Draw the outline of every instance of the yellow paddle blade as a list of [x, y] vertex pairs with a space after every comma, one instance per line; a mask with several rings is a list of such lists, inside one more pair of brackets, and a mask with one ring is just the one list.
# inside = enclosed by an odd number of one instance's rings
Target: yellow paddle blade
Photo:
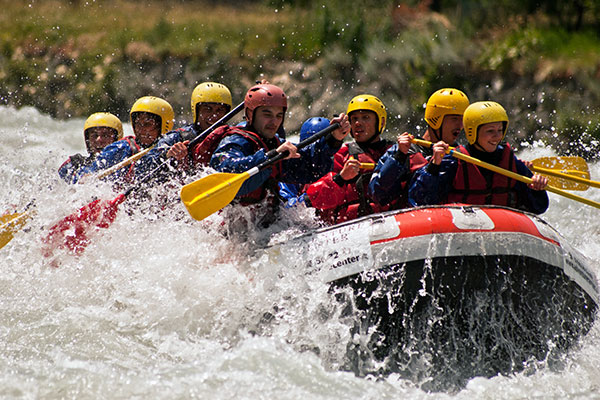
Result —
[[7, 214], [0, 216], [0, 248], [4, 247], [12, 239], [14, 235], [27, 221], [30, 217], [30, 212], [24, 211], [26, 212]]
[[558, 188], [566, 190], [579, 190], [583, 191], [587, 190], [590, 185], [600, 187], [600, 182], [595, 182], [590, 180], [590, 175], [588, 165], [584, 159], [580, 157], [568, 156], [570, 157], [542, 157], [532, 161], [533, 164], [532, 171], [545, 175], [549, 177], [549, 184]]
[[[532, 184], [532, 179], [502, 168], [479, 160], [456, 151], [448, 151], [448, 153], [455, 157], [482, 167], [501, 174], [511, 178], [528, 184]], [[600, 209], [600, 203], [582, 197], [562, 190], [551, 185], [547, 185], [545, 189], [547, 191], [552, 192], [571, 199]]]
[[244, 181], [251, 176], [247, 171], [241, 174], [231, 173], [216, 173], [209, 175], [182, 187], [180, 194], [181, 199], [192, 217], [197, 220], [202, 220], [217, 211], [229, 204], [235, 197]]
[[536, 159], [532, 161], [534, 165], [540, 167], [548, 169], [569, 170], [586, 171], [589, 175], [589, 170], [587, 162], [583, 158], [574, 156], [568, 156], [564, 157], [541, 157]]

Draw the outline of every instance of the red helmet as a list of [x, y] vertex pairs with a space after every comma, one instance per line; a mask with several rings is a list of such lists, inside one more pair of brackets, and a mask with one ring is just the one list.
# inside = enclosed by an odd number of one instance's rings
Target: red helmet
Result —
[[251, 125], [255, 109], [261, 106], [270, 106], [283, 107], [285, 113], [287, 106], [287, 97], [283, 90], [277, 86], [270, 84], [257, 84], [249, 89], [244, 99], [245, 113], [248, 119], [248, 125]]

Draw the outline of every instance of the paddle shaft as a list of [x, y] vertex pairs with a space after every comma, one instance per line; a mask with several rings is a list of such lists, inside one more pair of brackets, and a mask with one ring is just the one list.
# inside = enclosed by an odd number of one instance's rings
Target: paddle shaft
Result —
[[153, 149], [155, 145], [141, 151], [113, 166], [107, 169], [100, 172], [96, 177], [97, 179], [101, 179], [106, 177], [114, 173], [122, 168], [131, 164], [138, 160], [142, 157], [147, 154]]
[[[209, 175], [182, 187], [180, 196], [190, 215], [197, 220], [201, 220], [224, 207], [234, 200], [241, 186], [247, 179], [273, 164], [287, 157], [289, 153], [287, 150], [281, 153], [272, 150], [267, 153], [268, 159], [260, 164], [242, 173], [230, 173], [220, 172]], [[308, 146], [322, 137], [340, 127], [339, 123], [335, 123], [320, 131], [295, 146], [299, 149]]]
[[[272, 151], [266, 154], [272, 153], [269, 159], [254, 167], [242, 174], [245, 176], [244, 181], [249, 178], [256, 174], [262, 170], [279, 161], [285, 159], [289, 155], [289, 151], [285, 151], [280, 153], [276, 152], [276, 150], [270, 150]], [[320, 139], [320, 138], [337, 129], [340, 127], [339, 123], [334, 123], [326, 128], [314, 134], [308, 138], [296, 145], [297, 149], [300, 149], [307, 146]]]
[[[188, 145], [188, 152], [197, 144], [203, 140], [206, 136], [216, 129], [226, 121], [238, 113], [244, 106], [244, 102], [242, 102], [232, 110], [225, 115], [200, 134], [195, 137]], [[141, 184], [145, 183], [155, 176], [159, 172], [168, 165], [169, 165], [172, 159], [167, 159], [144, 176], [138, 180], [137, 184], [133, 186], [126, 190], [123, 194], [126, 197], [134, 191], [140, 188]]]
[[[341, 128], [340, 127], [339, 123], [335, 123], [316, 133], [310, 137], [302, 141], [296, 145], [296, 148], [299, 149], [303, 148], [317, 141], [322, 137], [337, 129]], [[276, 150], [272, 150], [267, 154], [271, 153], [270, 158], [247, 172], [248, 173], [255, 168], [258, 170], [249, 176], [251, 176], [255, 174], [261, 170], [287, 157], [290, 154], [287, 150], [281, 153], [277, 153]]]
[[[492, 171], [522, 182], [529, 184], [533, 182], [531, 178], [526, 177], [513, 172], [485, 162], [469, 156], [457, 151], [453, 148], [449, 148], [446, 153], [454, 157]], [[600, 203], [584, 198], [562, 190], [549, 185], [547, 185], [545, 189], [546, 190], [585, 204], [598, 208], [600, 208]], [[412, 139], [412, 142], [425, 147], [432, 147], [434, 143], [419, 139]]]
[[[600, 182], [594, 181], [575, 175], [576, 173], [583, 174], [583, 171], [573, 170], [562, 170], [558, 171], [554, 169], [540, 167], [533, 165], [529, 169], [540, 174], [552, 176], [563, 179], [568, 180], [590, 186], [600, 188]], [[413, 142], [422, 146], [427, 147], [432, 147], [427, 144], [431, 142], [419, 139], [414, 139]], [[449, 147], [449, 150], [456, 150], [453, 147]]]
[[[230, 111], [209, 127], [194, 138], [188, 145], [188, 149], [192, 149], [197, 144], [202, 141], [205, 137], [231, 118], [238, 113], [244, 106], [244, 102], [243, 102]], [[114, 173], [120, 169], [135, 162], [148, 153], [156, 146], [154, 145], [139, 152], [117, 164], [99, 173], [96, 178], [100, 179], [106, 177]]]
[[215, 130], [219, 127], [225, 122], [232, 118], [232, 117], [240, 112], [244, 107], [244, 101], [237, 106], [221, 118], [200, 134], [193, 139], [188, 145], [188, 149], [190, 150], [196, 145], [202, 141], [207, 135]]

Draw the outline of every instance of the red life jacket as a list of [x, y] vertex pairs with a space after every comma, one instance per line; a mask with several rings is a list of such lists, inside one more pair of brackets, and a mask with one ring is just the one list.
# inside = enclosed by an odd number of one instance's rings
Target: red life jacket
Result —
[[[481, 205], [486, 204], [515, 207], [518, 199], [515, 189], [516, 181], [498, 173], [492, 173], [489, 183], [482, 174], [478, 166], [458, 159], [458, 166], [451, 190], [448, 195], [448, 203], [454, 203], [477, 204]], [[503, 150], [500, 161], [497, 165], [502, 168], [517, 173], [514, 153], [507, 142]], [[457, 150], [464, 154], [469, 155], [469, 153], [465, 147], [459, 146]]]
[[[271, 150], [260, 135], [251, 131], [244, 130], [238, 127], [226, 125], [218, 128], [210, 134], [192, 150], [192, 162], [196, 165], [207, 166], [213, 154], [217, 149], [219, 144], [225, 137], [236, 134], [244, 137], [254, 144], [254, 152], [263, 149], [267, 152]], [[238, 199], [239, 202], [244, 205], [257, 203], [265, 198], [269, 192], [277, 193], [278, 189], [277, 183], [281, 176], [282, 172], [281, 162], [277, 162], [272, 167], [272, 172], [270, 177], [266, 183], [254, 191]], [[279, 146], [281, 143], [278, 138], [275, 148]]]
[[[395, 202], [386, 206], [382, 206], [374, 202], [368, 194], [368, 185], [373, 171], [361, 171], [356, 181], [345, 185], [338, 189], [343, 193], [344, 202], [333, 208], [325, 209], [319, 209], [319, 214], [322, 219], [333, 224], [357, 218], [363, 216], [388, 210], [395, 206]], [[340, 165], [334, 165], [334, 172], [339, 168], [339, 173], [347, 160], [351, 157], [353, 157], [362, 163], [371, 163], [376, 164], [381, 156], [395, 143], [387, 141], [385, 145], [378, 149], [368, 149], [366, 153], [356, 142], [351, 142], [343, 146], [337, 153], [343, 156]], [[308, 190], [310, 196], [315, 194], [309, 192], [320, 190], [318, 183], [310, 186]], [[337, 191], [337, 184], [332, 188]]]
[[194, 166], [199, 166], [204, 167], [208, 165], [213, 153], [214, 153], [222, 139], [231, 134], [236, 133], [244, 135], [243, 130], [225, 125], [223, 125], [207, 135], [205, 139], [204, 139], [192, 149], [192, 162]]

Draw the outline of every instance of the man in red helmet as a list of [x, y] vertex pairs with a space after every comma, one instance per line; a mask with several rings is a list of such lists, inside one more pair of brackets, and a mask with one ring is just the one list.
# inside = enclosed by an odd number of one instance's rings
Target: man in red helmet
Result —
[[291, 142], [282, 142], [277, 133], [283, 123], [287, 105], [287, 97], [281, 88], [271, 84], [261, 83], [249, 89], [245, 97], [245, 117], [247, 121], [246, 127], [222, 127], [226, 132], [210, 159], [209, 165], [218, 171], [233, 173], [242, 173], [258, 165], [278, 153], [289, 151], [289, 155], [283, 160], [247, 179], [241, 187], [236, 197], [238, 202], [245, 205], [256, 203], [266, 198], [277, 199], [278, 182], [306, 184], [313, 182], [328, 172], [332, 166], [332, 157], [341, 146], [343, 140], [350, 131], [350, 127], [347, 117], [344, 113], [330, 122], [340, 123], [341, 127], [307, 147], [298, 150]]

